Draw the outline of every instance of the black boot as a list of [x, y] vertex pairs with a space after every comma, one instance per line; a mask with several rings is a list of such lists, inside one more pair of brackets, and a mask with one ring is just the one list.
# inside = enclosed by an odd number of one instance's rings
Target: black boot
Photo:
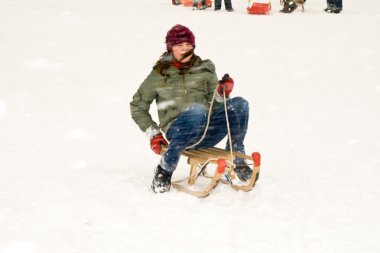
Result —
[[342, 0], [327, 0], [327, 8], [324, 9], [325, 12], [329, 13], [333, 13], [337, 14], [341, 12], [342, 10]]
[[172, 172], [168, 172], [162, 169], [162, 168], [159, 164], [155, 170], [155, 174], [154, 178], [152, 182], [151, 189], [156, 193], [161, 193], [169, 191], [171, 186], [171, 178], [173, 173]]
[[236, 167], [234, 169], [235, 174], [236, 174], [241, 181], [246, 181], [250, 179], [252, 175], [253, 171], [248, 165], [244, 164], [240, 165], [236, 165]]
[[296, 10], [298, 6], [295, 0], [284, 0], [284, 5], [282, 10], [280, 10], [280, 12], [285, 13], [291, 13], [295, 10]]
[[[248, 165], [244, 164], [245, 165], [236, 165], [235, 169], [234, 170], [235, 173], [241, 181], [245, 181], [244, 182], [250, 179], [252, 176], [253, 171]], [[259, 178], [259, 173], [256, 174], [255, 183]]]

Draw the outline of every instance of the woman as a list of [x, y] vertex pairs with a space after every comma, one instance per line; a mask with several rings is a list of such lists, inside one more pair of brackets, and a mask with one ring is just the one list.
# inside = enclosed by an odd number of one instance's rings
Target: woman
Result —
[[[227, 129], [223, 102], [224, 96], [228, 98], [227, 103], [233, 150], [244, 153], [244, 139], [247, 129], [249, 110], [247, 101], [240, 97], [228, 99], [233, 87], [233, 80], [226, 74], [221, 81], [218, 81], [214, 64], [209, 60], [203, 60], [198, 56], [194, 54], [195, 44], [194, 34], [186, 27], [181, 25], [176, 25], [168, 31], [166, 38], [166, 51], [155, 64], [152, 71], [143, 82], [134, 96], [130, 106], [132, 117], [142, 131], [150, 137], [150, 146], [155, 153], [160, 154], [163, 146], [168, 146], [166, 153], [162, 156], [159, 164], [155, 170], [155, 174], [151, 187], [154, 192], [159, 193], [169, 191], [171, 184], [171, 178], [179, 160], [181, 152], [186, 149], [196, 149], [212, 147], [221, 141], [227, 134]], [[235, 172], [240, 179], [245, 181], [251, 177], [252, 171], [243, 159], [238, 158], [234, 161], [236, 165]], [[159, 118], [159, 125], [153, 120], [149, 112], [150, 105], [155, 99]], [[206, 128], [209, 109], [214, 97], [213, 108], [206, 134], [203, 136]], [[165, 133], [168, 143], [162, 134], [161, 130]], [[229, 150], [230, 145], [227, 141], [226, 149]]]

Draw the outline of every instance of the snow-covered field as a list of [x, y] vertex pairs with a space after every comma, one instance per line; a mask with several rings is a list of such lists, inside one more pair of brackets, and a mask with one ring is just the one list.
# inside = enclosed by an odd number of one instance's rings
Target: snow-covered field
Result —
[[[55, 0], [0, 0], [0, 253], [7, 253], [227, 252], [286, 253], [380, 253], [380, 201], [380, 28], [380, 5], [378, 0], [344, 0], [344, 11], [338, 15], [324, 14], [325, 0], [307, 0], [305, 14], [298, 10], [290, 15], [279, 14], [280, 1], [273, 1], [271, 16], [246, 15], [247, 1], [233, 1], [235, 12], [196, 11], [180, 6], [172, 6], [170, 0]], [[131, 97], [165, 48], [164, 40], [167, 30], [178, 23], [191, 27], [196, 37], [196, 54], [214, 61], [219, 77], [228, 72], [235, 80], [234, 96], [243, 96], [250, 101], [250, 124], [246, 142], [247, 152], [260, 151], [262, 155], [261, 175], [257, 185], [250, 193], [236, 192], [226, 185], [219, 185], [209, 197], [201, 199], [173, 190], [166, 194], [156, 195], [149, 188], [159, 157], [150, 150], [148, 140], [131, 119], [129, 109]], [[181, 161], [173, 179], [185, 177], [189, 171], [185, 161]]]

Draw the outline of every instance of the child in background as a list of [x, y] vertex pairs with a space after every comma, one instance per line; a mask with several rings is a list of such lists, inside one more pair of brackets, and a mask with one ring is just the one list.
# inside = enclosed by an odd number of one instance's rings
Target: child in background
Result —
[[201, 0], [201, 2], [202, 6], [200, 7], [198, 7], [199, 0], [194, 0], [193, 5], [193, 10], [198, 10], [196, 9], [203, 10], [207, 8], [206, 1], [207, 0]]

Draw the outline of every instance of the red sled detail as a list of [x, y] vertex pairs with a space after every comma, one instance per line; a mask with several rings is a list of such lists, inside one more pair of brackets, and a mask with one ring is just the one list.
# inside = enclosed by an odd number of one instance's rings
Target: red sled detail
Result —
[[218, 173], [224, 173], [226, 165], [226, 161], [223, 159], [218, 159]]
[[253, 154], [252, 152], [252, 157], [254, 162], [254, 166], [260, 166], [261, 162], [261, 154], [258, 152], [254, 152]]
[[271, 3], [256, 3], [254, 2], [251, 7], [248, 7], [247, 10], [249, 14], [252, 14], [265, 15], [269, 13], [271, 9]]

